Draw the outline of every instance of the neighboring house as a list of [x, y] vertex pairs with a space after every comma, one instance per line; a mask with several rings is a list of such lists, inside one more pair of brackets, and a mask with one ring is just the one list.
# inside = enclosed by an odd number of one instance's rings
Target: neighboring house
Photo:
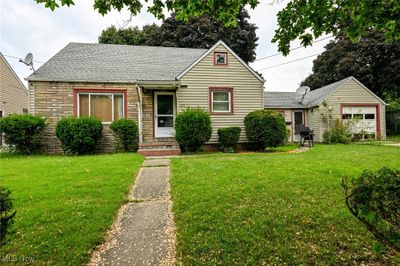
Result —
[[345, 121], [352, 121], [351, 129], [353, 134], [365, 133], [382, 139], [386, 139], [385, 112], [386, 103], [353, 77], [347, 78], [312, 91], [303, 96], [293, 92], [265, 92], [264, 101], [264, 108], [280, 111], [284, 116], [290, 131], [290, 141], [299, 141], [299, 126], [304, 125], [310, 128], [314, 131], [316, 141], [322, 141], [323, 134], [328, 128], [332, 128], [336, 120]]
[[[28, 113], [28, 92], [26, 88], [12, 68], [3, 55], [0, 51], [0, 118], [14, 113], [19, 114], [24, 113]], [[3, 145], [3, 134], [0, 133], [0, 146]]]
[[243, 129], [239, 141], [246, 141], [243, 120], [249, 112], [263, 108], [263, 88], [264, 80], [235, 54], [224, 42], [220, 41], [208, 50], [204, 49], [96, 44], [70, 43], [36, 71], [36, 74], [29, 75], [30, 113], [47, 116], [49, 125], [46, 130], [46, 142], [48, 152], [61, 152], [61, 146], [54, 133], [56, 123], [61, 117], [74, 116], [92, 116], [100, 118], [104, 125], [103, 138], [100, 144], [102, 151], [109, 151], [113, 149], [113, 138], [109, 130], [109, 125], [113, 120], [124, 117], [137, 121], [139, 128], [139, 152], [147, 155], [176, 154], [180, 152], [179, 146], [174, 138], [174, 121], [176, 114], [188, 107], [200, 107], [210, 112], [213, 129], [212, 136], [208, 144], [218, 143], [217, 128], [239, 126]]
[[12, 68], [5, 58], [1, 52], [0, 55], [0, 117], [3, 117], [13, 113], [19, 114], [28, 112], [28, 92], [26, 88]]

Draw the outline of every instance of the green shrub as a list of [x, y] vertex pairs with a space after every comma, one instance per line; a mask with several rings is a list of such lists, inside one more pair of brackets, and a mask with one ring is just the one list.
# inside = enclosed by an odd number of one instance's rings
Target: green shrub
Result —
[[384, 167], [377, 171], [364, 171], [360, 177], [352, 179], [345, 177], [342, 180], [342, 185], [344, 189], [346, 205], [350, 211], [359, 221], [363, 223], [366, 227], [377, 239], [400, 252], [400, 169], [392, 169]]
[[234, 152], [239, 140], [241, 129], [240, 127], [230, 127], [226, 128], [222, 128], [218, 129], [218, 133], [220, 145], [224, 152]]
[[56, 135], [60, 141], [63, 149], [66, 154], [78, 155], [94, 153], [97, 142], [101, 138], [102, 134], [102, 125], [100, 120], [93, 118], [85, 117], [81, 118], [71, 117], [63, 118], [57, 123], [56, 128]]
[[1, 186], [0, 187], [0, 246], [3, 246], [6, 242], [6, 237], [9, 233], [10, 231], [10, 227], [13, 222], [13, 219], [16, 213], [15, 209], [14, 211], [12, 201], [10, 197], [11, 192], [7, 189]]
[[274, 111], [262, 110], [250, 112], [245, 118], [244, 121], [246, 133], [248, 140], [255, 143], [256, 147], [261, 150], [265, 150], [265, 148], [270, 147], [276, 147], [283, 144], [287, 137], [287, 130], [285, 122], [283, 116], [279, 113]]
[[347, 144], [351, 142], [351, 136], [349, 132], [349, 126], [345, 124], [339, 120], [336, 120], [335, 123], [334, 127], [330, 130], [325, 131], [323, 134], [323, 143], [327, 144], [334, 143], [338, 143]]
[[46, 124], [45, 119], [41, 117], [28, 114], [23, 115], [15, 114], [0, 119], [0, 129], [5, 135], [5, 142], [13, 149], [15, 149], [15, 152], [23, 154], [30, 154], [34, 153], [39, 152], [42, 146], [41, 143], [41, 134]]
[[211, 120], [209, 114], [203, 110], [198, 108], [188, 108], [177, 115], [175, 122], [176, 139], [180, 144], [184, 152], [185, 151], [196, 151], [200, 149], [202, 145], [210, 139], [212, 131]]
[[121, 150], [124, 151], [137, 151], [138, 145], [138, 128], [137, 124], [133, 121], [128, 119], [118, 119], [120, 120], [115, 120], [110, 126], [110, 128], [115, 136], [117, 141], [116, 148], [117, 151]]

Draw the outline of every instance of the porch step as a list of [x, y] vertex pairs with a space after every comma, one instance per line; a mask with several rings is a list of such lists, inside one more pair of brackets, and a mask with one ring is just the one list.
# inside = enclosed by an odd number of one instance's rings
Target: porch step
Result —
[[162, 156], [177, 155], [181, 154], [180, 145], [176, 142], [165, 142], [161, 143], [152, 143], [140, 144], [139, 146], [138, 153], [141, 154], [145, 156]]

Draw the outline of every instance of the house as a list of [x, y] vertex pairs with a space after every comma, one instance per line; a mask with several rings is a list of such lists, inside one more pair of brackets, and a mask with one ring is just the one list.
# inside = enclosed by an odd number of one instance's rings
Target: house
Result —
[[[214, 144], [218, 142], [217, 130], [222, 127], [239, 126], [244, 130], [243, 119], [249, 112], [263, 108], [263, 88], [264, 80], [235, 54], [224, 42], [220, 41], [209, 49], [194, 49], [170, 47], [137, 46], [101, 44], [70, 43], [37, 70], [35, 74], [29, 75], [30, 109], [31, 113], [45, 116], [49, 119], [45, 135], [46, 151], [54, 153], [61, 152], [61, 146], [55, 135], [55, 125], [60, 118], [68, 116], [93, 116], [103, 120], [103, 137], [99, 146], [102, 151], [113, 151], [113, 139], [108, 126], [114, 119], [125, 118], [137, 121], [139, 129], [139, 152], [146, 155], [180, 154], [179, 146], [174, 137], [174, 119], [176, 114], [189, 107], [200, 107], [210, 112], [213, 129], [212, 136], [208, 144]], [[246, 141], [245, 130], [241, 131], [240, 142]]]
[[[15, 113], [15, 114], [28, 113], [28, 91], [15, 72], [7, 61], [2, 53], [0, 51], [0, 118]], [[0, 146], [3, 145], [3, 134], [0, 133]]]
[[373, 136], [377, 138], [385, 139], [386, 135], [385, 114], [385, 109], [386, 103], [373, 93], [354, 77], [349, 77], [339, 81], [311, 91], [305, 95], [301, 95], [295, 92], [265, 92], [264, 103], [264, 108], [278, 111], [283, 113], [290, 132], [290, 141], [298, 141], [300, 137], [299, 132], [300, 125], [304, 125], [310, 128], [314, 131], [316, 141], [322, 141], [323, 134], [328, 128], [332, 128], [336, 120], [345, 121], [352, 121], [352, 134], [356, 135], [361, 133]]
[[0, 117], [3, 117], [13, 113], [17, 114], [26, 113], [28, 112], [28, 91], [15, 72], [7, 61], [2, 53], [0, 53]]

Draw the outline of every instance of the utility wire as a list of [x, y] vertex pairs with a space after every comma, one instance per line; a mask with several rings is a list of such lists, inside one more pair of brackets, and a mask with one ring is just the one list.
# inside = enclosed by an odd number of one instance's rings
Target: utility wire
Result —
[[302, 58], [299, 58], [294, 60], [279, 64], [263, 68], [256, 70], [259, 71], [265, 70], [269, 69], [284, 65], [295, 62], [306, 59], [312, 57], [313, 57], [320, 54], [321, 53], [315, 53], [317, 54], [313, 54]]
[[[23, 60], [25, 59], [15, 56], [14, 56], [3, 54], [6, 58], [7, 57], [15, 59]], [[35, 60], [33, 60], [33, 62], [40, 63], [40, 64], [44, 64], [44, 62]]]
[[[277, 56], [283, 54], [280, 52], [278, 53], [267, 56], [257, 59], [254, 60], [254, 62], [255, 62], [266, 59]], [[323, 41], [324, 40], [331, 38], [333, 38], [333, 36], [328, 36], [321, 39], [317, 40], [315, 40], [315, 41], [310, 44], [312, 44]], [[296, 50], [301, 48], [305, 48], [303, 47], [305, 46], [302, 45], [298, 46], [294, 48], [290, 49], [290, 51]]]

